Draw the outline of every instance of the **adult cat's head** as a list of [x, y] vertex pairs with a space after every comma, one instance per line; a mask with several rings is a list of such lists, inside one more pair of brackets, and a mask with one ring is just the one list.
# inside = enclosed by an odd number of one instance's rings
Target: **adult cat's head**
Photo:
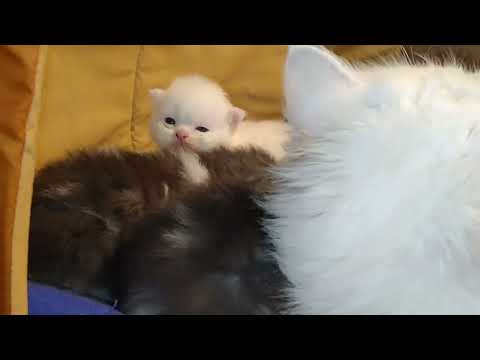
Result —
[[300, 313], [451, 313], [480, 312], [480, 221], [480, 166], [480, 76], [453, 65], [443, 67], [432, 64], [417, 66], [399, 63], [380, 65], [350, 65], [325, 49], [311, 46], [291, 46], [289, 52], [285, 72], [286, 115], [290, 123], [309, 134], [309, 140], [292, 149], [296, 159], [276, 170], [278, 191], [263, 205], [276, 218], [266, 223], [269, 233], [274, 234], [281, 268], [294, 285], [290, 293]]

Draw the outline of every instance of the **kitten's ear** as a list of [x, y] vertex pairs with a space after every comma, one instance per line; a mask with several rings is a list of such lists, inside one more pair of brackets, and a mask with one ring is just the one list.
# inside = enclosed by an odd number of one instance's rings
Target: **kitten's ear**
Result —
[[152, 101], [156, 102], [161, 101], [164, 97], [166, 93], [166, 91], [162, 89], [157, 88], [149, 90], [149, 94]]
[[244, 110], [237, 107], [232, 107], [228, 114], [228, 122], [230, 127], [232, 131], [235, 131], [239, 124], [246, 118], [247, 114]]
[[344, 96], [348, 96], [348, 91], [359, 83], [354, 70], [338, 57], [323, 47], [298, 45], [289, 46], [284, 77], [284, 87], [287, 118], [293, 123], [304, 129], [313, 133], [318, 130], [319, 112], [323, 108], [322, 105]]

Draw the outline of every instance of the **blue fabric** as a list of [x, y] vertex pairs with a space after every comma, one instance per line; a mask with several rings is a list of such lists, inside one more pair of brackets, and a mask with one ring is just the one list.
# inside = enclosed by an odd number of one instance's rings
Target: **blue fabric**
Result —
[[51, 287], [32, 282], [28, 283], [29, 315], [123, 315], [112, 307], [87, 298], [82, 297]]

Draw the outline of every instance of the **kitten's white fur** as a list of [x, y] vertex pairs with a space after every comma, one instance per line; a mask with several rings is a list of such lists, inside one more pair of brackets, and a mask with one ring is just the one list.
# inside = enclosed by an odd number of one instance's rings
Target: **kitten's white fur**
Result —
[[[289, 139], [289, 126], [285, 122], [273, 120], [255, 121], [244, 121], [247, 115], [245, 111], [231, 104], [226, 94], [218, 84], [207, 78], [199, 75], [179, 76], [167, 90], [159, 89], [154, 89], [150, 91], [152, 103], [152, 117], [150, 125], [152, 137], [160, 148], [174, 146], [177, 142], [175, 134], [180, 130], [188, 135], [188, 148], [197, 151], [207, 151], [220, 146], [235, 148], [250, 146], [261, 148], [271, 154], [274, 159], [279, 160], [283, 159], [285, 155], [285, 147]], [[175, 119], [177, 125], [171, 126], [164, 122], [167, 117]], [[206, 127], [209, 131], [204, 133], [197, 131], [196, 127]]]
[[204, 183], [209, 180], [209, 175], [208, 171], [200, 162], [197, 154], [189, 151], [184, 151], [182, 148], [179, 152], [179, 158], [184, 168], [184, 176], [190, 181], [195, 184], [199, 184]]
[[310, 137], [309, 142], [291, 151], [292, 161], [277, 168], [278, 191], [264, 203], [265, 208], [278, 217], [266, 223], [267, 230], [273, 234], [281, 267], [294, 286], [288, 293], [294, 306], [292, 313], [311, 314], [480, 314], [480, 75], [467, 73], [455, 66], [440, 67], [436, 65], [414, 66], [400, 64], [354, 67], [348, 65], [327, 50], [308, 46], [291, 46], [285, 71], [286, 116], [293, 125], [305, 131]]
[[238, 148], [253, 147], [262, 149], [272, 156], [275, 161], [279, 162], [285, 159], [286, 155], [286, 148], [290, 140], [290, 134], [291, 130], [289, 126], [286, 122], [278, 120], [247, 121], [241, 122], [231, 140], [231, 148]]

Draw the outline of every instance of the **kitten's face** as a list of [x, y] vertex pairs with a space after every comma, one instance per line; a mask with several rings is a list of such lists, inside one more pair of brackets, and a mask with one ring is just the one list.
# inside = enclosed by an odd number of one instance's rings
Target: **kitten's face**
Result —
[[228, 144], [233, 133], [226, 123], [226, 113], [217, 113], [213, 110], [210, 114], [190, 114], [183, 111], [175, 103], [166, 101], [163, 105], [162, 109], [153, 116], [151, 123], [151, 132], [155, 142], [162, 148], [176, 146], [180, 146], [197, 151], [206, 151], [219, 146]]
[[230, 143], [238, 122], [242, 120], [244, 115], [242, 111], [221, 101], [211, 101], [207, 98], [203, 103], [201, 99], [193, 99], [188, 95], [173, 93], [156, 89], [151, 91], [153, 110], [150, 126], [152, 138], [160, 148], [181, 147], [198, 152], [210, 150], [222, 146], [226, 146]]

